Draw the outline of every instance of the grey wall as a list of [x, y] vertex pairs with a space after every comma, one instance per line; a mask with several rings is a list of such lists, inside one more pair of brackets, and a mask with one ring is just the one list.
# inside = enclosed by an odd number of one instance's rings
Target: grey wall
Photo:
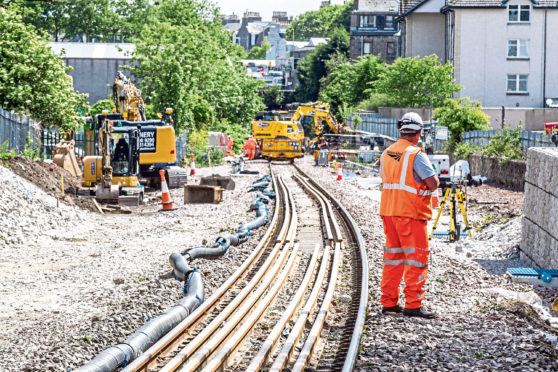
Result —
[[101, 99], [105, 99], [112, 94], [112, 86], [117, 72], [121, 66], [129, 64], [129, 59], [93, 59], [71, 58], [63, 58], [67, 65], [74, 68], [69, 74], [72, 76], [74, 89], [80, 92], [89, 94], [88, 102], [92, 105], [97, 101]]
[[520, 245], [520, 255], [522, 259], [530, 264], [545, 268], [558, 268], [558, 225], [557, 221], [558, 213], [558, 149], [546, 148], [532, 148], [528, 150], [527, 165], [527, 170], [525, 178], [525, 203], [522, 230], [522, 237]]
[[445, 56], [445, 15], [438, 13], [417, 13], [412, 14], [407, 18], [406, 29], [406, 44], [405, 57], [424, 57], [435, 53], [443, 63]]

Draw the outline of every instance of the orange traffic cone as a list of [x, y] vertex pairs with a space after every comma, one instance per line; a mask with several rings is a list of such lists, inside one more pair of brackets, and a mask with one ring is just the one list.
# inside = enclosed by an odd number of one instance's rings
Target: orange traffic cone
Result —
[[342, 163], [339, 163], [337, 171], [337, 179], [338, 181], [342, 181], [343, 178]]
[[190, 176], [195, 175], [196, 172], [194, 158], [194, 154], [191, 154], [190, 156], [191, 160], [190, 167]]
[[159, 172], [161, 179], [162, 202], [162, 210], [172, 210], [173, 208], [173, 203], [171, 199], [169, 190], [166, 181], [165, 176], [165, 172], [164, 170], [160, 170]]

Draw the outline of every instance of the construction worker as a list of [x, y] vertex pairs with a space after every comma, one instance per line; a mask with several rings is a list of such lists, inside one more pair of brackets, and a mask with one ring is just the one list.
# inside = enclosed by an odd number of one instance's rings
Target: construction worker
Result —
[[233, 156], [233, 150], [234, 142], [232, 138], [232, 137], [229, 136], [226, 143], [226, 156]]
[[[380, 211], [386, 236], [386, 243], [383, 256], [383, 269], [381, 285], [382, 295], [380, 301], [383, 306], [382, 313], [403, 313], [403, 315], [427, 318], [434, 318], [435, 314], [422, 309], [422, 301], [424, 297], [423, 286], [426, 280], [429, 251], [427, 232], [427, 222], [432, 216], [432, 194], [438, 191], [439, 181], [426, 154], [417, 145], [423, 125], [422, 120], [418, 114], [412, 112], [404, 115], [398, 122], [400, 139], [384, 151], [380, 160], [380, 172], [382, 179], [382, 189]], [[399, 295], [399, 287], [402, 277], [405, 282], [405, 308], [403, 309], [398, 305]]]
[[257, 144], [255, 139], [250, 135], [246, 141], [244, 147], [245, 154], [250, 160], [254, 160], [255, 154]]

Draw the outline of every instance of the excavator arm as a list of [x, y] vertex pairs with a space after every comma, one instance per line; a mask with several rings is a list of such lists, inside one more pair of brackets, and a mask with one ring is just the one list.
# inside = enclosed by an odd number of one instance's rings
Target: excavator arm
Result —
[[127, 120], [132, 121], [146, 121], [145, 106], [142, 96], [141, 98], [141, 91], [120, 71], [118, 71], [113, 86], [113, 99], [118, 112]]

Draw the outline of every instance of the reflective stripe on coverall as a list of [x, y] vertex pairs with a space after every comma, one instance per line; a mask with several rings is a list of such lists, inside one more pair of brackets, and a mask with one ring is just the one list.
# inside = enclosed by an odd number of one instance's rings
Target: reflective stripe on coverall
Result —
[[380, 211], [386, 236], [386, 246], [384, 250], [384, 262], [381, 285], [382, 293], [380, 301], [384, 307], [392, 307], [397, 305], [399, 298], [399, 285], [403, 277], [405, 281], [405, 307], [409, 309], [420, 308], [425, 293], [422, 288], [426, 280], [429, 254], [427, 232], [427, 221], [432, 217], [431, 192], [422, 184], [414, 179], [413, 172], [413, 165], [416, 156], [421, 150], [408, 141], [401, 139], [384, 151], [381, 158], [382, 193]]

